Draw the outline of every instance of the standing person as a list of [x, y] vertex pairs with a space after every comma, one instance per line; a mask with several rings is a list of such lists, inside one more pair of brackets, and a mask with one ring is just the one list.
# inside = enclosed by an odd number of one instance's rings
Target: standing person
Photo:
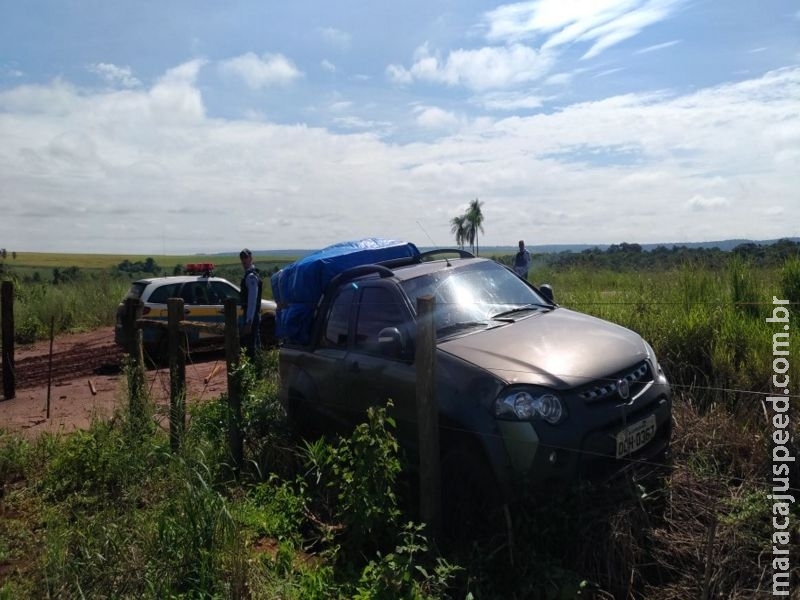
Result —
[[240, 284], [240, 300], [242, 308], [241, 337], [241, 343], [245, 347], [247, 356], [252, 359], [260, 348], [260, 313], [262, 293], [262, 281], [253, 263], [251, 250], [245, 248], [238, 254], [244, 271], [244, 275]]
[[528, 279], [528, 273], [531, 262], [531, 258], [530, 254], [526, 248], [523, 240], [519, 240], [518, 244], [519, 246], [519, 251], [515, 254], [513, 267], [516, 274], [521, 278], [527, 281]]

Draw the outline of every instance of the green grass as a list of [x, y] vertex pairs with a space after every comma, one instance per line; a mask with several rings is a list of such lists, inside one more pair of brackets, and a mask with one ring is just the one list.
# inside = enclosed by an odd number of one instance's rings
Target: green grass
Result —
[[[79, 254], [19, 252], [14, 259], [9, 253], [4, 262], [9, 268], [35, 268], [42, 269], [65, 268], [74, 266], [84, 270], [106, 269], [114, 267], [127, 259], [130, 263], [143, 262], [148, 258], [152, 258], [158, 265], [171, 267], [177, 264], [183, 265], [188, 263], [209, 262], [219, 266], [240, 266], [238, 255], [227, 256], [198, 254], [186, 255], [144, 255], [122, 254]], [[254, 254], [255, 263], [266, 262], [290, 262], [296, 258], [283, 256], [277, 257], [266, 254]]]
[[[767, 489], [770, 470], [769, 433], [760, 402], [771, 391], [774, 324], [767, 323], [774, 296], [792, 300], [800, 284], [800, 269], [792, 258], [783, 266], [763, 269], [737, 259], [717, 271], [690, 265], [665, 271], [630, 272], [597, 269], [537, 270], [530, 279], [552, 283], [560, 305], [600, 316], [637, 331], [652, 344], [674, 388], [673, 468], [660, 487], [588, 488], [514, 506], [513, 545], [466, 546], [444, 554], [416, 523], [409, 523], [394, 486], [400, 464], [391, 424], [379, 411], [350, 438], [297, 447], [290, 438], [279, 406], [276, 355], [272, 353], [236, 373], [242, 387], [246, 466], [237, 479], [231, 476], [227, 428], [229, 418], [226, 396], [193, 407], [182, 452], [170, 453], [168, 435], [122, 412], [111, 423], [95, 422], [89, 431], [29, 440], [0, 431], [0, 510], [0, 597], [235, 598], [534, 598], [615, 597], [676, 599], [701, 596], [710, 531], [716, 531], [709, 569], [712, 597], [747, 598], [764, 589], [762, 557], [771, 552]], [[22, 289], [17, 307], [28, 319], [42, 321], [54, 314], [64, 327], [88, 327], [107, 318], [119, 291], [111, 278]], [[790, 354], [793, 414], [797, 414], [800, 347], [793, 339]], [[93, 320], [80, 325], [77, 297], [96, 296]], [[800, 505], [793, 505], [792, 521], [798, 524]], [[796, 418], [790, 427], [795, 438], [800, 432]]]
[[[785, 268], [757, 269], [735, 258], [725, 270], [714, 271], [688, 265], [678, 270], [655, 272], [629, 272], [577, 269], [560, 272], [541, 270], [531, 276], [532, 281], [550, 283], [554, 288], [556, 300], [563, 306], [598, 316], [636, 331], [651, 343], [667, 374], [678, 390], [689, 393], [703, 408], [721, 400], [740, 410], [758, 412], [760, 395], [769, 391], [772, 374], [772, 335], [778, 330], [764, 319], [772, 315], [773, 295], [780, 298], [795, 285], [800, 286], [800, 271], [789, 261]], [[800, 344], [791, 344], [790, 381], [800, 381]]]

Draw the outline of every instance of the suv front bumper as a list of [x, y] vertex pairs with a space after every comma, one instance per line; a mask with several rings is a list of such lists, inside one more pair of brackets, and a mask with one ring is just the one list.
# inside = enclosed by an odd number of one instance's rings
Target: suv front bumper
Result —
[[[535, 487], [557, 483], [568, 484], [579, 481], [600, 482], [613, 478], [625, 471], [643, 466], [661, 464], [669, 449], [672, 428], [671, 415], [671, 398], [668, 385], [654, 385], [643, 398], [638, 399], [636, 409], [628, 412], [622, 407], [584, 407], [569, 416], [565, 422], [558, 425], [536, 422], [497, 421], [510, 464], [510, 478], [513, 483], [522, 480]], [[626, 455], [617, 458], [617, 435], [627, 427], [647, 419], [652, 415], [655, 419], [656, 429], [651, 439], [641, 447]]]

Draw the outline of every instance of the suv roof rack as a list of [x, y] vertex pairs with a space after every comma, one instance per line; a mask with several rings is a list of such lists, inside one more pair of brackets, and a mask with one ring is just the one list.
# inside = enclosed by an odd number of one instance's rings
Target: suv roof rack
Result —
[[452, 248], [444, 248], [431, 250], [424, 252], [412, 257], [404, 257], [382, 261], [374, 263], [389, 268], [393, 268], [415, 264], [418, 264], [435, 256], [453, 254], [457, 254], [459, 258], [474, 258], [473, 254], [465, 250]]
[[419, 255], [419, 260], [420, 262], [434, 256], [446, 254], [457, 254], [461, 258], [474, 258], [475, 256], [471, 253], [467, 251], [462, 249], [452, 248], [444, 248], [442, 249], [437, 249], [431, 250], [424, 252]]
[[383, 263], [378, 264], [369, 264], [352, 267], [334, 276], [327, 286], [332, 289], [342, 283], [366, 275], [376, 273], [382, 278], [393, 276], [393, 272]]

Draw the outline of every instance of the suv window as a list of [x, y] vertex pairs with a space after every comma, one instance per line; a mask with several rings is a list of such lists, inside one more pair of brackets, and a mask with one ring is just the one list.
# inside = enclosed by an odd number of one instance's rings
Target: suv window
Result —
[[134, 282], [129, 289], [125, 297], [128, 298], [138, 299], [141, 298], [143, 293], [147, 286], [147, 284], [142, 282]]
[[346, 348], [347, 344], [350, 308], [354, 294], [354, 289], [349, 286], [338, 292], [333, 302], [329, 311], [324, 337], [321, 344], [326, 347]]
[[157, 287], [150, 295], [147, 301], [151, 303], [166, 304], [168, 298], [180, 297], [179, 292], [180, 283], [171, 283]]
[[379, 354], [378, 335], [381, 330], [387, 327], [401, 327], [405, 322], [405, 315], [395, 296], [389, 289], [382, 287], [367, 287], [362, 290], [361, 298], [358, 307], [356, 326], [355, 348], [360, 351], [370, 353]]

